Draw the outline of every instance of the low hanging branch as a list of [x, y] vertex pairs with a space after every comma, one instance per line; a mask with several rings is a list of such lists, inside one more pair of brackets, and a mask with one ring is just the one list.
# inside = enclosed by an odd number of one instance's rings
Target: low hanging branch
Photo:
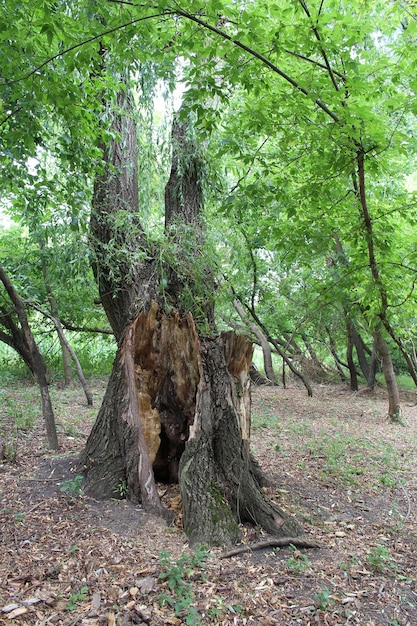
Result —
[[[299, 377], [302, 381], [307, 390], [308, 396], [311, 397], [313, 396], [313, 391], [311, 386], [309, 382], [306, 378], [293, 364], [287, 355], [280, 347], [276, 341], [270, 336], [265, 327], [259, 319], [254, 310], [253, 311], [250, 307], [246, 307], [250, 315], [251, 315], [255, 322], [265, 335], [268, 341], [272, 344], [279, 355], [288, 366], [295, 376]], [[239, 304], [244, 317], [241, 319], [246, 319], [243, 308], [243, 304], [239, 303]]]
[[93, 398], [78, 358], [74, 350], [62, 331], [62, 326], [57, 318], [45, 311], [35, 304], [31, 302], [27, 302], [30, 306], [52, 321], [62, 344], [64, 344], [74, 362], [79, 380], [82, 386], [89, 406], [93, 406]]

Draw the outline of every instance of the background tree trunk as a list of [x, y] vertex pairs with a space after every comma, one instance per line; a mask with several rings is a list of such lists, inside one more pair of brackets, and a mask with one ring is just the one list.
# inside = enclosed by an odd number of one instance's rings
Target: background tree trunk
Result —
[[58, 335], [61, 347], [65, 347], [65, 352], [74, 362], [78, 376], [89, 406], [92, 406], [93, 402], [93, 398], [87, 381], [76, 353], [65, 336], [60, 318], [54, 316], [59, 314], [56, 308], [55, 314], [50, 314], [43, 310], [35, 304], [31, 303], [31, 306], [45, 317], [51, 320]]
[[341, 366], [346, 367], [348, 366], [342, 362], [337, 353], [335, 341], [334, 341], [331, 330], [326, 327], [326, 331], [328, 336], [329, 342], [329, 350], [332, 356], [337, 370], [339, 375], [342, 382], [346, 382], [347, 378], [344, 371]]
[[[51, 287], [48, 280], [46, 263], [42, 263], [42, 273], [43, 277], [48, 300], [49, 301], [50, 311], [58, 336], [61, 348], [62, 361], [63, 365], [64, 383], [66, 387], [72, 382], [71, 354], [68, 349], [67, 343], [64, 339], [64, 333], [60, 319], [57, 304]], [[41, 256], [44, 254], [44, 246], [41, 244], [39, 245]]]
[[376, 376], [378, 361], [377, 355], [378, 351], [377, 351], [375, 339], [374, 338], [373, 344], [370, 362], [368, 378], [367, 379], [367, 386], [370, 390], [374, 389], [376, 381]]
[[27, 317], [23, 302], [16, 291], [9, 277], [2, 266], [0, 264], [0, 278], [13, 305], [20, 327], [14, 321], [10, 312], [6, 312], [2, 321], [3, 325], [7, 325], [10, 335], [3, 333], [1, 335], [2, 339], [17, 351], [29, 367], [35, 378], [39, 386], [42, 406], [42, 412], [45, 424], [47, 434], [48, 444], [51, 449], [56, 450], [59, 448], [54, 414], [50, 397], [46, 364], [33, 336]]
[[353, 351], [354, 343], [352, 333], [352, 325], [351, 321], [347, 316], [346, 320], [347, 340], [346, 355], [350, 376], [350, 387], [352, 391], [358, 391], [358, 383], [356, 367], [354, 362], [353, 355]]
[[382, 368], [387, 388], [389, 401], [388, 416], [391, 421], [399, 421], [401, 414], [400, 401], [399, 392], [394, 369], [390, 353], [385, 340], [379, 328], [374, 334], [375, 342], [378, 353], [382, 361]]
[[240, 302], [235, 299], [233, 302], [234, 307], [243, 321], [258, 340], [262, 348], [264, 367], [266, 377], [271, 384], [276, 385], [277, 383], [277, 379], [273, 368], [272, 359], [272, 355], [268, 340], [264, 333], [262, 331], [256, 324], [249, 321]]

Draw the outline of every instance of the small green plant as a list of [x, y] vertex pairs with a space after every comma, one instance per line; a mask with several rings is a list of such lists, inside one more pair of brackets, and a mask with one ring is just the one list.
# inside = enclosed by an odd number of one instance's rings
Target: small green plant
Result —
[[16, 463], [17, 455], [17, 440], [16, 439], [7, 442], [2, 446], [1, 455], [3, 459], [9, 463], [14, 464]]
[[203, 578], [202, 572], [207, 556], [206, 549], [202, 548], [191, 555], [183, 554], [177, 561], [173, 561], [168, 551], [162, 550], [159, 555], [159, 560], [163, 570], [159, 576], [160, 579], [167, 582], [169, 593], [163, 593], [158, 596], [161, 603], [166, 604], [172, 607], [177, 618], [180, 614], [188, 626], [194, 626], [200, 623], [201, 619], [194, 607], [192, 606], [195, 596], [191, 583], [187, 579], [194, 575], [199, 571]]
[[262, 408], [255, 412], [253, 416], [253, 427], [256, 431], [256, 429], [271, 429], [275, 428], [277, 423], [277, 419], [275, 415], [267, 408], [262, 407]]
[[347, 560], [348, 561], [341, 561], [340, 564], [340, 569], [345, 572], [349, 573], [354, 566], [357, 565], [357, 561], [354, 556], [349, 556]]
[[234, 613], [242, 615], [245, 613], [245, 608], [241, 602], [238, 602], [231, 605], [230, 608]]
[[385, 473], [380, 476], [379, 480], [381, 484], [387, 487], [392, 488], [396, 487], [397, 485], [397, 481], [391, 476], [393, 475], [387, 474]]
[[126, 481], [121, 479], [118, 484], [117, 489], [116, 487], [115, 492], [117, 492], [117, 495], [122, 499], [126, 499], [129, 494], [129, 489], [127, 485]]
[[395, 570], [397, 566], [393, 562], [389, 550], [384, 546], [379, 544], [371, 549], [368, 556], [367, 561], [369, 568], [376, 572], [385, 572], [389, 570]]
[[83, 491], [81, 486], [83, 479], [83, 475], [78, 475], [71, 479], [62, 482], [60, 486], [61, 492], [66, 493], [72, 496], [79, 496], [83, 494]]
[[23, 512], [19, 512], [14, 515], [14, 522], [17, 524], [23, 522], [25, 518], [25, 513]]
[[328, 588], [324, 588], [324, 589], [316, 594], [315, 593], [314, 599], [316, 608], [319, 610], [325, 611], [331, 603], [331, 599], [330, 592]]
[[64, 423], [63, 428], [65, 435], [69, 437], [75, 437], [77, 434], [77, 426], [71, 423]]
[[87, 597], [88, 591], [88, 587], [84, 585], [79, 591], [72, 594], [69, 599], [66, 605], [65, 606], [65, 610], [69, 611], [73, 611], [77, 608], [77, 604], [84, 601]]
[[289, 434], [296, 437], [301, 436], [313, 436], [313, 430], [310, 423], [306, 421], [300, 421], [294, 420], [289, 426]]
[[296, 573], [302, 573], [310, 568], [311, 564], [307, 556], [299, 551], [296, 547], [291, 544], [290, 547], [292, 554], [286, 561], [287, 567]]
[[224, 597], [220, 596], [214, 599], [214, 604], [208, 610], [208, 615], [213, 619], [216, 626], [220, 623], [220, 621], [226, 610], [224, 602]]
[[33, 430], [35, 426], [35, 422], [38, 412], [36, 409], [26, 406], [22, 409], [20, 408], [15, 410], [14, 417], [16, 422], [16, 426], [18, 430], [27, 431]]

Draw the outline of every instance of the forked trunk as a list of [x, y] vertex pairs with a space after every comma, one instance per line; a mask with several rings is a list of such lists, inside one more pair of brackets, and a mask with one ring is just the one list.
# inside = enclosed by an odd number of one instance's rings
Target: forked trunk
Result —
[[[159, 514], [163, 512], [156, 490], [155, 478], [167, 482], [179, 482], [183, 500], [185, 529], [192, 543], [231, 544], [238, 538], [238, 522], [248, 520], [277, 535], [301, 535], [301, 529], [266, 499], [260, 486], [258, 467], [249, 454], [250, 411], [249, 392], [249, 370], [252, 354], [251, 343], [232, 334], [211, 339], [201, 338], [194, 321], [198, 315], [206, 336], [214, 334], [213, 298], [214, 284], [210, 270], [205, 267], [203, 254], [204, 232], [201, 217], [201, 163], [184, 123], [174, 122], [172, 168], [166, 188], [166, 238], [176, 249], [175, 259], [162, 263], [151, 258], [150, 248], [138, 221], [137, 189], [132, 179], [137, 176], [135, 136], [131, 118], [123, 113], [128, 103], [120, 96], [121, 115], [114, 123], [117, 136], [127, 137], [121, 145], [111, 145], [104, 150], [105, 168], [96, 181], [90, 239], [96, 254], [95, 271], [103, 304], [120, 345], [103, 403], [81, 459], [86, 491], [100, 498], [126, 495]], [[123, 248], [123, 254], [117, 247], [118, 242]]]

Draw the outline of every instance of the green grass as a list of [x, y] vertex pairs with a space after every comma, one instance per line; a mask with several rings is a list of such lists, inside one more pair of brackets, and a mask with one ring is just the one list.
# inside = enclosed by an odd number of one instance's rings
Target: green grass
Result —
[[397, 449], [387, 441], [370, 439], [364, 436], [347, 435], [346, 433], [332, 433], [324, 432], [304, 443], [304, 447], [308, 450], [311, 457], [320, 463], [319, 475], [325, 480], [336, 480], [347, 485], [358, 485], [362, 476], [370, 485], [390, 488], [398, 486], [401, 480], [400, 473], [403, 467], [403, 459]]
[[417, 392], [417, 389], [415, 384], [411, 377], [407, 374], [399, 374], [401, 375], [397, 375], [397, 383], [400, 388], [406, 390], [414, 391]]
[[252, 427], [254, 430], [259, 429], [275, 429], [278, 424], [278, 420], [276, 415], [266, 406], [263, 406], [252, 411]]
[[[110, 336], [93, 335], [80, 333], [68, 333], [68, 338], [77, 355], [84, 373], [85, 377], [105, 376], [110, 374], [117, 348], [114, 338]], [[33, 381], [33, 377], [28, 368], [15, 351], [5, 344], [0, 343], [0, 386], [6, 385], [16, 381]], [[38, 339], [38, 344], [49, 369], [52, 381], [60, 381], [63, 377], [61, 355], [58, 342], [52, 337], [45, 335]], [[72, 363], [74, 377], [76, 370]]]

